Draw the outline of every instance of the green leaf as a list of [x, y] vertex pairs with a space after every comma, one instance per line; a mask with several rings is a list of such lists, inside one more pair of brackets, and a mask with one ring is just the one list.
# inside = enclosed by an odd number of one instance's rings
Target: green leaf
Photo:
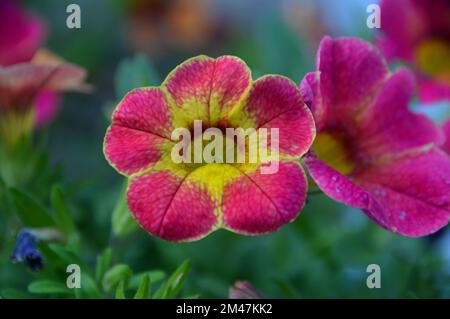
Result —
[[43, 227], [54, 226], [55, 224], [50, 215], [43, 205], [31, 196], [24, 192], [16, 188], [10, 188], [9, 191], [14, 201], [18, 215], [21, 220], [26, 227]]
[[96, 282], [101, 283], [102, 279], [103, 279], [104, 275], [111, 264], [112, 255], [112, 251], [110, 247], [104, 250], [104, 251], [101, 255], [97, 256], [96, 269], [95, 274], [95, 278]]
[[97, 285], [93, 279], [88, 273], [82, 272], [81, 277], [81, 288], [79, 289], [75, 289], [76, 297], [79, 298], [100, 298], [102, 297]]
[[161, 281], [166, 276], [165, 272], [158, 270], [154, 270], [152, 271], [148, 271], [139, 273], [131, 277], [129, 283], [129, 287], [133, 289], [138, 289], [139, 286], [143, 278], [148, 275], [150, 277], [150, 281], [153, 283]]
[[113, 232], [116, 236], [121, 237], [125, 236], [129, 234], [138, 229], [138, 225], [136, 221], [131, 214], [128, 208], [126, 198], [126, 190], [127, 182], [126, 180], [125, 185], [121, 191], [118, 201], [112, 215], [112, 226]]
[[74, 223], [69, 209], [67, 205], [63, 196], [61, 188], [56, 185], [51, 188], [51, 202], [55, 212], [55, 220], [56, 224], [64, 233], [68, 234], [72, 234], [76, 232], [76, 228]]
[[178, 295], [187, 276], [189, 272], [191, 264], [189, 260], [184, 261], [170, 277], [157, 291], [154, 296], [155, 299], [161, 299], [176, 298]]
[[135, 294], [134, 299], [145, 299], [149, 298], [150, 294], [150, 277], [147, 273], [146, 275], [144, 275], [141, 281], [138, 289]]
[[77, 254], [70, 250], [60, 244], [54, 243], [50, 243], [52, 244], [48, 244], [49, 249], [54, 253], [62, 260], [68, 264], [77, 264], [82, 268], [86, 268], [84, 263], [80, 257]]
[[139, 54], [132, 58], [122, 60], [117, 69], [115, 76], [115, 87], [117, 98], [120, 99], [128, 92], [136, 88], [151, 86], [156, 86], [160, 84], [160, 80], [154, 67], [150, 60], [144, 54]]
[[124, 280], [121, 280], [118, 285], [116, 291], [115, 298], [118, 299], [126, 299], [125, 295], [124, 290], [125, 283]]
[[62, 282], [51, 280], [38, 280], [33, 282], [28, 286], [28, 290], [30, 293], [37, 294], [63, 294], [70, 295], [74, 293], [72, 290], [68, 289], [64, 282]]
[[11, 299], [30, 299], [31, 297], [31, 295], [26, 292], [20, 290], [12, 289], [5, 289], [1, 291], [0, 295], [1, 297], [0, 298]]
[[132, 272], [129, 266], [124, 264], [117, 264], [107, 271], [105, 274], [102, 282], [104, 290], [109, 291], [111, 291], [115, 289], [121, 280], [126, 282], [131, 276]]

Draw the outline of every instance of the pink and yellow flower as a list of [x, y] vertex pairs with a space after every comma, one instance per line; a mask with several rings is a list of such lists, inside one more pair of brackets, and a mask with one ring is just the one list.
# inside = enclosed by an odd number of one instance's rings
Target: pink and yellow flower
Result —
[[60, 91], [75, 90], [85, 90], [87, 87], [83, 82], [86, 76], [85, 71], [77, 66], [67, 63], [44, 51], [38, 51], [30, 62], [24, 62], [4, 67], [0, 66], [0, 137], [8, 144], [14, 145], [19, 138], [31, 132], [34, 127], [41, 125], [53, 115], [58, 97], [56, 92]]
[[85, 71], [75, 66], [67, 64], [63, 61], [45, 50], [39, 49], [46, 33], [44, 23], [37, 17], [24, 11], [18, 6], [17, 1], [5, 0], [0, 0], [0, 132], [0, 136], [9, 144], [13, 144], [23, 135], [28, 133], [34, 128], [38, 128], [44, 125], [54, 117], [61, 97], [57, 91], [86, 88], [82, 83], [85, 77]]
[[418, 78], [420, 99], [424, 102], [431, 102], [444, 99], [450, 101], [450, 2], [446, 0], [382, 0], [381, 5], [381, 27], [384, 35], [379, 40], [379, 45], [385, 55], [389, 60], [398, 59], [407, 63], [415, 69]]
[[[315, 135], [315, 129], [311, 113], [304, 103], [296, 85], [286, 78], [279, 76], [268, 76], [252, 81], [250, 71], [244, 62], [233, 56], [223, 56], [216, 59], [205, 56], [199, 56], [186, 61], [171, 72], [160, 87], [135, 89], [122, 100], [113, 114], [112, 123], [105, 136], [104, 152], [109, 162], [120, 173], [129, 177], [127, 199], [130, 210], [141, 226], [151, 234], [170, 241], [187, 241], [200, 239], [215, 230], [222, 228], [246, 235], [254, 235], [272, 232], [295, 219], [305, 203], [307, 184], [304, 172], [298, 160], [310, 147]], [[202, 120], [205, 128], [279, 128], [279, 172], [270, 175], [261, 174], [261, 163], [226, 164], [222, 163], [200, 164], [175, 164], [171, 158], [171, 150], [175, 143], [170, 136], [175, 128], [191, 128], [195, 120]]]
[[327, 37], [321, 42], [317, 58], [317, 71], [307, 75], [301, 83], [301, 90], [314, 115], [318, 134], [311, 151], [303, 159], [313, 180], [324, 193], [335, 200], [362, 210], [379, 225], [391, 231], [413, 237], [430, 234], [445, 226], [450, 218], [450, 157], [437, 147], [442, 144], [444, 139], [442, 132], [434, 123], [423, 115], [415, 114], [409, 111], [408, 104], [415, 87], [415, 77], [407, 70], [402, 68], [391, 74], [381, 54], [370, 44], [358, 39], [346, 38], [333, 40]]

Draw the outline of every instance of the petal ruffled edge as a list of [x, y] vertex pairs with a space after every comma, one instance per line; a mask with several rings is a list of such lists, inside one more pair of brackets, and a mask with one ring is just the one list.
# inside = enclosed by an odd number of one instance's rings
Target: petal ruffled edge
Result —
[[299, 158], [307, 152], [311, 146], [316, 134], [316, 129], [313, 117], [309, 109], [304, 102], [299, 89], [295, 83], [286, 77], [277, 75], [266, 75], [254, 81], [247, 100], [242, 104], [242, 108], [233, 110], [230, 114], [229, 121], [234, 127], [251, 128], [257, 130], [260, 128], [266, 128], [269, 132], [273, 129], [278, 129], [278, 135], [279, 153], [286, 158], [291, 157]]
[[242, 172], [241, 176], [226, 184], [224, 188], [222, 205], [223, 209], [223, 227], [233, 232], [246, 235], [258, 235], [273, 232], [282, 226], [293, 221], [300, 213], [305, 204], [306, 200], [308, 184], [305, 172], [299, 163], [288, 161], [280, 161], [278, 173], [272, 174], [262, 174], [260, 168], [252, 172]]
[[234, 56], [221, 56], [215, 59], [205, 55], [201, 55], [188, 59], [172, 70], [163, 82], [161, 87], [166, 93], [168, 97], [176, 119], [176, 127], [184, 127], [192, 123], [193, 120], [201, 120], [207, 123], [207, 125], [220, 123], [226, 120], [230, 111], [237, 107], [244, 100], [248, 93], [252, 84], [251, 71], [243, 60]]
[[[130, 180], [129, 186], [127, 192], [127, 202], [131, 212], [140, 225], [148, 232], [153, 235], [168, 241], [177, 242], [181, 242], [198, 240], [206, 236], [217, 228], [218, 218], [214, 213], [216, 204], [207, 191], [194, 181], [189, 179], [189, 173], [179, 176], [170, 171], [164, 170], [145, 173]], [[185, 210], [189, 207], [189, 213]]]
[[415, 154], [411, 153], [391, 162], [380, 165], [372, 165], [354, 176], [355, 180], [371, 194], [373, 200], [367, 210], [368, 215], [383, 227], [391, 231], [410, 237], [419, 237], [431, 234], [448, 224], [450, 217], [450, 156], [434, 146]]
[[450, 120], [447, 120], [445, 124], [444, 122], [443, 129], [445, 137], [445, 142], [442, 147], [449, 155], [450, 153]]
[[367, 191], [356, 184], [348, 177], [340, 173], [315, 156], [313, 152], [310, 152], [304, 156], [302, 160], [308, 170], [309, 174], [318, 187], [328, 196], [334, 200], [349, 206], [361, 209], [367, 209], [369, 205], [370, 197]]
[[170, 153], [173, 143], [170, 138], [172, 130], [172, 114], [165, 95], [159, 88], [138, 88], [128, 93], [117, 106], [112, 116], [112, 123], [108, 129], [104, 139], [103, 150], [106, 158], [111, 166], [115, 168], [119, 173], [128, 176], [140, 173], [159, 162], [166, 154]]

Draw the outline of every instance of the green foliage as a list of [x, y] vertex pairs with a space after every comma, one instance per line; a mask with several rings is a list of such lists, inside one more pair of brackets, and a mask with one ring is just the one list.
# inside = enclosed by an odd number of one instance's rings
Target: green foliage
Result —
[[128, 281], [132, 274], [132, 271], [128, 265], [122, 264], [117, 264], [119, 265], [115, 265], [106, 272], [103, 278], [102, 283], [103, 288], [107, 291], [111, 291], [116, 288], [119, 283], [122, 282], [124, 283]]
[[10, 194], [12, 197], [16, 206], [16, 211], [24, 226], [29, 227], [46, 227], [53, 226], [54, 222], [48, 212], [42, 204], [36, 199], [32, 196], [23, 191], [16, 188], [10, 188]]
[[151, 294], [150, 287], [150, 283], [151, 283], [150, 279], [151, 277], [147, 274], [145, 274], [142, 278], [140, 283], [139, 286], [139, 287], [134, 296], [134, 299], [146, 299], [150, 297], [150, 292]]
[[128, 208], [126, 200], [126, 190], [127, 182], [126, 180], [125, 185], [119, 195], [119, 199], [113, 212], [112, 217], [112, 229], [115, 236], [123, 237], [132, 233], [138, 229], [138, 225], [136, 221], [131, 214]]
[[37, 280], [33, 282], [28, 286], [28, 291], [33, 294], [38, 294], [43, 295], [47, 294], [52, 295], [72, 295], [73, 293], [72, 291], [68, 289], [65, 283], [59, 281], [49, 280]]
[[164, 299], [175, 298], [177, 297], [188, 274], [191, 266], [190, 260], [186, 260], [180, 265], [174, 273], [170, 276], [166, 282], [162, 284], [160, 288], [156, 291], [153, 297], [156, 299]]

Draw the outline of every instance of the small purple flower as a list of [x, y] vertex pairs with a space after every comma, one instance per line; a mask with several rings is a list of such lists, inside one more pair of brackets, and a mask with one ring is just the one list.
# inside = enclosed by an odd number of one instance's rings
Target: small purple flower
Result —
[[11, 256], [11, 260], [14, 262], [20, 262], [25, 263], [28, 267], [34, 271], [38, 271], [42, 269], [44, 264], [44, 260], [40, 252], [36, 247], [37, 240], [36, 236], [28, 230], [24, 229], [20, 231], [18, 236], [15, 248]]

